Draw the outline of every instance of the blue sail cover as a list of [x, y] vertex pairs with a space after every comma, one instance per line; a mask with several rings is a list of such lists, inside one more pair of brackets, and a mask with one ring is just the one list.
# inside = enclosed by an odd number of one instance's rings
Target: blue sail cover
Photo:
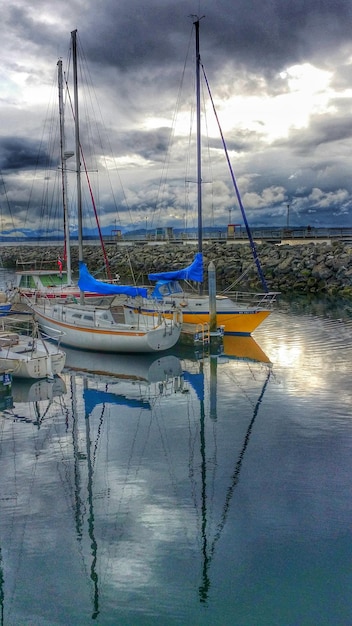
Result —
[[151, 410], [149, 403], [137, 398], [128, 398], [122, 395], [118, 395], [110, 392], [102, 391], [95, 389], [88, 388], [83, 391], [85, 410], [86, 415], [90, 415], [96, 406], [100, 404], [110, 404], [124, 406], [132, 408]]
[[147, 288], [142, 288], [131, 286], [117, 285], [103, 282], [96, 279], [89, 274], [86, 264], [80, 261], [79, 270], [79, 278], [78, 285], [81, 291], [86, 292], [87, 291], [104, 295], [125, 295], [133, 297], [140, 296], [147, 297], [148, 292]]
[[166, 272], [150, 274], [148, 276], [149, 279], [154, 281], [163, 280], [190, 280], [198, 282], [203, 282], [203, 260], [202, 253], [198, 252], [193, 260], [192, 264], [183, 269]]
[[184, 380], [189, 382], [195, 391], [199, 401], [204, 401], [205, 396], [204, 389], [204, 373], [198, 373], [194, 374], [185, 370], [183, 372]]

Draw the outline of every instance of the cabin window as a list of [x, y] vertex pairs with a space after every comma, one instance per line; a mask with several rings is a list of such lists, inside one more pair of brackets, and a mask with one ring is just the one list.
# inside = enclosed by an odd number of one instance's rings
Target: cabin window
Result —
[[84, 315], [83, 318], [85, 320], [93, 321], [94, 318], [93, 315]]
[[72, 318], [81, 319], [82, 315], [78, 313], [74, 313], [72, 316]]

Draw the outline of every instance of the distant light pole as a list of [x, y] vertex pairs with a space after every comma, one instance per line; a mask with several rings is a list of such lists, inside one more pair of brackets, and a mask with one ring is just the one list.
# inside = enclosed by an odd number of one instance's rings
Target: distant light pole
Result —
[[148, 225], [148, 216], [146, 216], [145, 221], [145, 236], [147, 239]]
[[290, 206], [291, 205], [287, 204], [287, 228], [289, 228], [289, 216]]
[[232, 207], [231, 207], [228, 209], [229, 213], [229, 224], [231, 224], [231, 217]]

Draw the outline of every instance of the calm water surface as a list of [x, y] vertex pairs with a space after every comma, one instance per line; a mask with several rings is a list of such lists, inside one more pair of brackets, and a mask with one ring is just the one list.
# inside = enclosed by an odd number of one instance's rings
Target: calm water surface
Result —
[[351, 403], [352, 322], [308, 307], [304, 312], [288, 307], [274, 313], [255, 334], [255, 340], [225, 339], [224, 354], [215, 357], [179, 350], [160, 357], [110, 357], [70, 351], [64, 375], [54, 383], [13, 383], [12, 397], [2, 399], [0, 418], [0, 592], [2, 625], [104, 625], [345, 626], [352, 624], [351, 588], [352, 576], [352, 426]]

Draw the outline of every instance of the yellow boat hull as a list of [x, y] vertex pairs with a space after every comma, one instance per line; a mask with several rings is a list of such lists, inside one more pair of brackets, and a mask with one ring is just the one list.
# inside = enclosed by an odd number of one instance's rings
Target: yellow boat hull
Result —
[[[230, 310], [217, 312], [217, 327], [224, 327], [224, 334], [247, 335], [252, 334], [256, 329], [269, 315], [271, 311], [268, 309], [251, 309]], [[191, 310], [187, 305], [182, 310], [183, 323], [198, 326], [210, 325], [210, 318], [209, 311], [197, 311]], [[142, 306], [142, 311], [144, 315], [155, 315], [155, 309], [150, 309]], [[174, 313], [164, 311], [163, 315], [167, 318], [171, 318]], [[130, 308], [137, 312], [136, 308], [132, 306]]]
[[[248, 335], [254, 332], [259, 325], [269, 316], [270, 312], [269, 310], [243, 310], [245, 311], [217, 313], [217, 327], [224, 327], [224, 333], [229, 334]], [[186, 324], [191, 324], [200, 325], [209, 324], [209, 313], [205, 312], [203, 313], [189, 312], [185, 310], [183, 312], [183, 322]]]

